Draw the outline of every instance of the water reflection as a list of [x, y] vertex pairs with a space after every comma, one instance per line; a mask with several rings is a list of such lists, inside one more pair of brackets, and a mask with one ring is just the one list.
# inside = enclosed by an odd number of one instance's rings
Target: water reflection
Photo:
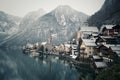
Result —
[[[75, 67], [70, 61], [65, 59], [66, 58], [60, 58], [57, 56], [55, 56], [45, 55], [38, 58], [37, 57], [37, 62], [35, 59], [28, 56], [24, 54], [22, 54], [21, 50], [8, 50], [6, 51], [0, 50], [0, 80], [92, 80], [91, 75], [89, 75], [86, 71], [85, 73], [81, 71], [78, 71]], [[87, 79], [88, 78], [90, 79]]]

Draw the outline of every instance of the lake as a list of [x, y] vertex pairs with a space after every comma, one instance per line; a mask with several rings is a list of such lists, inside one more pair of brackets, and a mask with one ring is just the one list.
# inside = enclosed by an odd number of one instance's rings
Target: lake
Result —
[[65, 58], [61, 58], [57, 56], [50, 55], [41, 57], [36, 60], [36, 59], [29, 57], [29, 56], [22, 53], [22, 50], [0, 50], [0, 80], [94, 80], [93, 75], [92, 73], [88, 71], [83, 68], [82, 67], [78, 69], [71, 61]]

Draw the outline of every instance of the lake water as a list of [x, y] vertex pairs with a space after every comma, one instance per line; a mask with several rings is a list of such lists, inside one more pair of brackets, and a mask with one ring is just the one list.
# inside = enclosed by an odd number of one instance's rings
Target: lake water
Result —
[[0, 80], [94, 80], [92, 74], [89, 72], [88, 72], [81, 68], [82, 69], [78, 69], [71, 63], [72, 62], [64, 58], [60, 58], [56, 56], [48, 56], [40, 57], [36, 62], [36, 59], [32, 58], [27, 55], [23, 54], [21, 50], [0, 50]]

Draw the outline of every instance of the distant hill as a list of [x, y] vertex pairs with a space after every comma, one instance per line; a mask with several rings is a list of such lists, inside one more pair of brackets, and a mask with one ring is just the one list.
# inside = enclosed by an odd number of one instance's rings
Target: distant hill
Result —
[[120, 0], [105, 0], [105, 1], [101, 9], [89, 18], [88, 21], [89, 25], [94, 25], [99, 27], [103, 24], [120, 24]]

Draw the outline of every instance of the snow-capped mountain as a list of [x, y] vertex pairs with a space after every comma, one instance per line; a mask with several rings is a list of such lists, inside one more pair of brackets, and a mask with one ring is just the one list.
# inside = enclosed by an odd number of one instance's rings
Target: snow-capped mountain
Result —
[[17, 32], [19, 28], [19, 25], [21, 18], [11, 15], [8, 14], [2, 11], [0, 11], [0, 42], [1, 42], [6, 38], [11, 35]]
[[66, 6], [59, 6], [54, 10], [38, 19], [34, 24], [33, 26], [35, 26], [32, 28], [36, 29], [35, 28], [39, 31], [37, 32], [40, 38], [41, 36], [43, 40], [41, 41], [48, 39], [50, 35], [47, 35], [51, 33], [52, 34], [56, 34], [55, 38], [53, 38], [53, 42], [56, 43], [60, 42], [60, 43], [65, 41], [69, 39], [78, 29], [87, 19], [89, 17], [83, 13], [77, 11], [68, 6], [64, 5]]
[[33, 22], [37, 20], [37, 19], [45, 14], [45, 11], [43, 9], [39, 9], [38, 11], [29, 12], [29, 13], [25, 15], [21, 21], [19, 26], [20, 28], [20, 30], [26, 28], [24, 27], [29, 27]]
[[[66, 6], [58, 6], [57, 8], [50, 12], [39, 17], [40, 18], [36, 17], [33, 17], [35, 20], [29, 19], [30, 17], [28, 17], [28, 20], [26, 18], [20, 23], [25, 25], [19, 26], [22, 27], [18, 33], [18, 36], [17, 36], [13, 38], [9, 41], [8, 42], [9, 45], [13, 45], [15, 43], [19, 45], [24, 45], [27, 41], [28, 43], [28, 41], [32, 43], [39, 42], [48, 41], [50, 38], [52, 42], [52, 44], [57, 44], [67, 41], [77, 30], [78, 32], [78, 28], [87, 20], [88, 16], [85, 14], [77, 11], [68, 6], [64, 5]], [[29, 22], [29, 20], [31, 21], [32, 20], [32, 22]], [[29, 15], [32, 16], [34, 15]]]
[[18, 29], [19, 21], [20, 23], [20, 18], [18, 17], [7, 14], [1, 11], [0, 12], [0, 32], [4, 32], [11, 33], [17, 30]]

